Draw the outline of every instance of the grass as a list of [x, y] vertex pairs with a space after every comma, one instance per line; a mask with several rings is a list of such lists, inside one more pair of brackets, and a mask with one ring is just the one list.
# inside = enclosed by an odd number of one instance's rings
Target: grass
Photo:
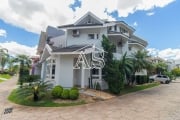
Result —
[[12, 77], [8, 74], [0, 74], [0, 78], [10, 79]]
[[130, 86], [126, 86], [122, 91], [121, 89], [120, 95], [128, 94], [129, 93], [138, 91], [143, 90], [149, 88], [150, 88], [160, 85], [160, 83], [154, 82], [155, 83], [150, 83], [146, 84], [138, 85], [132, 87]]
[[29, 106], [40, 107], [58, 107], [73, 106], [78, 105], [85, 104], [85, 101], [81, 100], [83, 101], [77, 101], [65, 103], [55, 103], [52, 99], [48, 98], [41, 99], [40, 101], [34, 102], [32, 99], [32, 97], [23, 97], [18, 94], [17, 93], [17, 89], [16, 89], [12, 91], [8, 98], [8, 100], [17, 104]]
[[0, 80], [0, 83], [4, 81], [5, 80]]
[[[84, 100], [68, 102], [57, 103], [53, 101], [52, 96], [51, 98], [49, 93], [46, 94], [46, 97], [42, 98], [40, 101], [35, 102], [32, 100], [32, 96], [25, 96], [27, 97], [22, 96], [16, 92], [20, 89], [14, 89], [11, 93], [8, 98], [8, 100], [17, 104], [29, 106], [40, 107], [59, 107], [72, 106], [86, 104], [86, 102]], [[121, 89], [120, 95], [122, 95], [138, 91], [143, 90], [145, 89], [154, 87], [159, 85], [160, 83], [153, 82], [155, 83], [150, 83], [146, 84], [133, 86], [134, 87], [126, 86], [122, 91]]]

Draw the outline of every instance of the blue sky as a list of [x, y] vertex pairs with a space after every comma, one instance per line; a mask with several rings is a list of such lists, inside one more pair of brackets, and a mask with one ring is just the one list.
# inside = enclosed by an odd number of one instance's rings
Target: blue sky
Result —
[[[158, 0], [155, 2], [152, 0], [140, 2], [139, 0], [135, 1], [128, 0], [124, 1], [116, 0], [113, 4], [111, 0], [107, 0], [106, 3], [101, 0], [90, 0], [92, 1], [84, 0], [66, 0], [59, 2], [58, 0], [54, 0], [55, 4], [48, 2], [43, 2], [43, 0], [31, 0], [33, 1], [25, 0], [20, 0], [18, 2], [11, 0], [2, 0], [0, 7], [0, 44], [2, 47], [6, 47], [10, 49], [10, 51], [18, 51], [13, 53], [15, 54], [23, 53], [23, 51], [27, 51], [24, 53], [31, 55], [35, 54], [35, 50], [38, 44], [39, 36], [41, 30], [45, 31], [45, 28], [49, 25], [56, 26], [73, 22], [83, 15], [88, 11], [92, 12], [99, 17], [103, 17], [110, 20], [122, 20], [124, 21], [136, 29], [135, 34], [147, 40], [149, 44], [147, 48], [154, 54], [155, 53], [160, 56], [166, 58], [170, 58], [176, 56], [179, 60], [180, 56], [180, 14], [177, 12], [180, 11], [180, 0]], [[6, 10], [8, 12], [6, 14], [2, 11]], [[168, 54], [172, 54], [171, 56]], [[5, 15], [8, 14], [9, 16]]]

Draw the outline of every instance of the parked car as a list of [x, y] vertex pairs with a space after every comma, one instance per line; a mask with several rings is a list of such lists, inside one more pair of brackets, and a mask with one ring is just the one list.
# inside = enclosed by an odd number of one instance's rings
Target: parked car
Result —
[[167, 84], [171, 82], [169, 81], [171, 81], [169, 77], [165, 75], [152, 75], [154, 76], [150, 76], [149, 79], [152, 81], [158, 81], [162, 83], [166, 83]]

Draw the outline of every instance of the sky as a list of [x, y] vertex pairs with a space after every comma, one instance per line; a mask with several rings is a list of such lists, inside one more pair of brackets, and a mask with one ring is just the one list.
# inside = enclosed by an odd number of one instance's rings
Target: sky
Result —
[[128, 24], [136, 29], [135, 34], [139, 36], [148, 42], [147, 50], [149, 51], [151, 55], [157, 56], [161, 57], [165, 59], [180, 59], [180, 14], [178, 13], [180, 10], [180, 0], [106, 0], [106, 2], [103, 0], [48, 0], [1, 0], [0, 9], [0, 46], [8, 49], [10, 54], [16, 55], [18, 54], [35, 55], [39, 39], [39, 35], [41, 31], [45, 31], [47, 26], [50, 25], [55, 27], [61, 25], [73, 23], [89, 11], [90, 11], [100, 18], [103, 19], [124, 21]]

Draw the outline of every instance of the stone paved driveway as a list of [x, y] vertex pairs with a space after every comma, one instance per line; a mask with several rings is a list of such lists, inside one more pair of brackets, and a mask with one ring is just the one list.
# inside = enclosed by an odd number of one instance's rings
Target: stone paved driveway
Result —
[[167, 85], [163, 84], [157, 87], [138, 92], [111, 99], [109, 100], [95, 103], [84, 105], [69, 107], [50, 108], [34, 107], [29, 107], [13, 104], [6, 100], [6, 98], [11, 90], [15, 87], [16, 79], [16, 78], [7, 81], [0, 84], [0, 112], [5, 108], [10, 107], [14, 107], [13, 113], [5, 115], [0, 116], [0, 120], [180, 120], [180, 79], [172, 83]]

